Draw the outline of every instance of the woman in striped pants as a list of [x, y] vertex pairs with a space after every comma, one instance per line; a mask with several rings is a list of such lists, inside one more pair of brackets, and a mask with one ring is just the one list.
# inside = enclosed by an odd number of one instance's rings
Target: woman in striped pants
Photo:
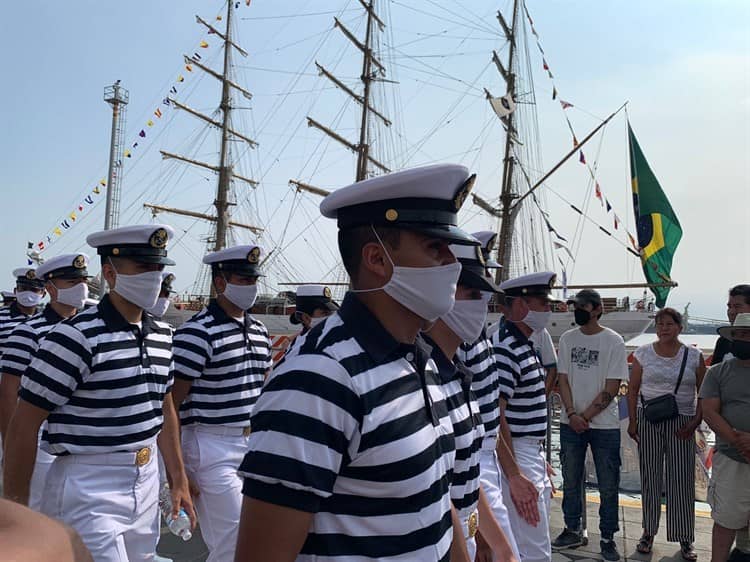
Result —
[[[665, 308], [656, 313], [657, 342], [642, 346], [635, 352], [629, 385], [628, 403], [630, 419], [628, 434], [639, 443], [640, 470], [643, 512], [643, 534], [637, 546], [639, 553], [650, 553], [660, 520], [662, 487], [666, 482], [667, 540], [680, 543], [684, 560], [697, 560], [693, 546], [695, 522], [694, 515], [695, 487], [695, 444], [694, 433], [702, 418], [697, 396], [706, 368], [699, 349], [685, 346], [677, 339], [682, 329], [682, 316], [675, 309]], [[678, 416], [674, 419], [653, 423], [646, 419], [642, 407], [643, 402], [667, 394], [674, 394], [678, 408]], [[684, 360], [685, 365], [682, 380], [676, 387]]]

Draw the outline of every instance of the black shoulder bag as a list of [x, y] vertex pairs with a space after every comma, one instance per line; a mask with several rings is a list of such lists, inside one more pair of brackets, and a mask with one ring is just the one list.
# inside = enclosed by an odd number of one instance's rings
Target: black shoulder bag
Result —
[[688, 355], [688, 349], [685, 345], [679, 376], [673, 393], [659, 396], [648, 400], [644, 400], [642, 394], [640, 395], [644, 416], [648, 421], [655, 424], [674, 419], [678, 416], [678, 408], [675, 396], [680, 386], [683, 377]]

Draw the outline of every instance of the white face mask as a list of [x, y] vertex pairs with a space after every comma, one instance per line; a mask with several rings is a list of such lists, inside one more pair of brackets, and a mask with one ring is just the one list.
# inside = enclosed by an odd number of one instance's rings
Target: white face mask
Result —
[[551, 311], [545, 311], [541, 312], [529, 310], [527, 314], [522, 321], [525, 324], [534, 331], [540, 331], [544, 329], [550, 321], [551, 315]]
[[146, 311], [156, 318], [162, 318], [169, 307], [170, 301], [167, 297], [159, 297], [155, 305], [151, 308]]
[[461, 265], [458, 261], [447, 265], [427, 267], [413, 267], [395, 266], [376, 230], [372, 228], [374, 233], [385, 253], [393, 268], [393, 272], [389, 281], [382, 287], [377, 289], [357, 290], [351, 291], [361, 293], [382, 290], [403, 306], [428, 322], [434, 322], [451, 310], [455, 301], [455, 293], [459, 276], [461, 272]]
[[456, 300], [452, 309], [441, 318], [450, 329], [460, 338], [462, 342], [471, 343], [477, 340], [486, 322], [487, 314], [487, 302], [483, 299], [475, 300]]
[[125, 299], [137, 306], [145, 310], [152, 308], [156, 303], [161, 290], [162, 280], [161, 272], [157, 270], [153, 271], [149, 271], [138, 274], [129, 275], [118, 273], [113, 264], [110, 263], [116, 274], [115, 282], [113, 290]]
[[233, 304], [244, 311], [249, 310], [256, 301], [258, 288], [257, 284], [251, 285], [240, 285], [232, 284], [227, 282], [223, 295]]
[[312, 317], [310, 318], [309, 327], [311, 329], [322, 322], [325, 321], [327, 317], [323, 316], [324, 317]]
[[16, 294], [18, 304], [26, 308], [30, 308], [38, 306], [41, 302], [43, 295], [32, 291], [21, 291]]
[[68, 288], [57, 288], [57, 302], [79, 309], [82, 309], [89, 294], [89, 286], [85, 283], [79, 283], [72, 287]]

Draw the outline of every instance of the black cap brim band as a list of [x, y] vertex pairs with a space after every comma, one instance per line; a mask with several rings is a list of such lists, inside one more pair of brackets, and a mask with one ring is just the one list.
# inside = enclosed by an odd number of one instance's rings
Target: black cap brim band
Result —
[[88, 278], [93, 277], [87, 273], [86, 269], [71, 267], [66, 268], [62, 268], [51, 271], [44, 275], [44, 280], [59, 279], [71, 279]]
[[314, 297], [306, 296], [297, 296], [295, 305], [297, 310], [311, 315], [317, 308], [334, 312], [338, 310], [339, 306], [331, 300], [324, 297], [312, 296]]
[[216, 268], [223, 272], [233, 273], [244, 276], [251, 277], [260, 277], [264, 276], [256, 264], [251, 264], [244, 260], [233, 260], [229, 261], [219, 262], [210, 265]]
[[176, 265], [175, 261], [167, 257], [167, 251], [164, 249], [154, 248], [150, 246], [138, 245], [130, 245], [124, 244], [120, 245], [100, 246], [97, 250], [98, 255], [105, 257], [123, 258], [142, 263], [169, 265]]

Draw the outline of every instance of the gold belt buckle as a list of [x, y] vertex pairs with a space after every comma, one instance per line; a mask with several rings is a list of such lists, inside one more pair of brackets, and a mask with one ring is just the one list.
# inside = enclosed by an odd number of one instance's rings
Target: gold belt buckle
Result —
[[248, 436], [251, 434], [251, 427], [249, 426], [247, 426], [243, 428], [243, 436], [247, 437]]
[[150, 461], [151, 451], [149, 447], [145, 447], [141, 449], [136, 453], [136, 465], [140, 467], [145, 465]]
[[469, 538], [474, 538], [478, 529], [478, 516], [476, 511], [471, 513], [468, 519], [468, 526]]

